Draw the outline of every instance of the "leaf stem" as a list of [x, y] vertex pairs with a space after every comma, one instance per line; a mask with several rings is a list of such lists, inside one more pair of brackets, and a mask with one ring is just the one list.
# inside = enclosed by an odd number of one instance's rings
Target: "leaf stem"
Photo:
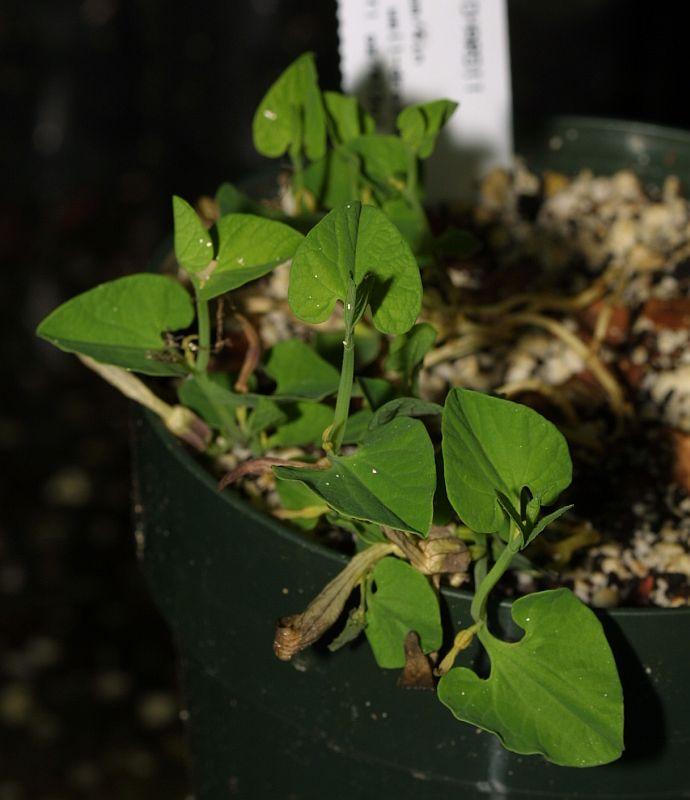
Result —
[[471, 616], [475, 622], [482, 622], [486, 620], [486, 608], [488, 597], [490, 593], [509, 566], [515, 554], [519, 549], [521, 538], [520, 532], [516, 525], [511, 524], [509, 542], [494, 564], [475, 589], [475, 594], [471, 606]]
[[488, 543], [486, 534], [475, 534], [476, 546], [484, 552], [475, 560], [474, 567], [474, 576], [475, 586], [478, 588], [486, 576], [488, 565]]
[[349, 411], [353, 385], [355, 357], [354, 328], [356, 297], [356, 286], [353, 280], [349, 281], [344, 307], [344, 313], [345, 333], [343, 341], [343, 357], [333, 422], [325, 437], [324, 444], [325, 449], [338, 453], [342, 444]]
[[458, 632], [455, 638], [452, 646], [435, 671], [436, 676], [442, 676], [451, 670], [460, 652], [468, 648], [471, 644], [475, 634], [484, 626], [484, 621], [480, 620], [469, 627]]
[[301, 155], [298, 149], [291, 148], [289, 154], [293, 169], [292, 178], [292, 192], [296, 207], [296, 214], [298, 214], [303, 210], [304, 178], [304, 167]]
[[208, 367], [210, 356], [210, 316], [208, 303], [205, 299], [201, 298], [197, 288], [195, 285], [196, 295], [196, 302], [198, 333], [198, 350], [195, 364], [195, 368], [198, 373], [206, 373]]
[[420, 205], [417, 196], [418, 172], [418, 162], [416, 153], [409, 147], [408, 159], [407, 182], [406, 188], [409, 199], [417, 205]]
[[206, 451], [211, 439], [211, 429], [190, 409], [180, 405], [171, 406], [156, 396], [137, 376], [126, 370], [116, 366], [99, 363], [87, 356], [78, 355], [79, 360], [117, 389], [125, 396], [153, 412], [162, 420], [168, 430], [201, 452]]

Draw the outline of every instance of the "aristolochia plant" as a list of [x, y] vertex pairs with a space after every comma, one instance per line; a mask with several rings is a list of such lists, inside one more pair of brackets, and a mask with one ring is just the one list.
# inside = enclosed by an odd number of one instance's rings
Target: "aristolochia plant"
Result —
[[[403, 683], [437, 687], [438, 698], [459, 719], [496, 734], [507, 748], [521, 754], [540, 754], [559, 765], [591, 766], [614, 761], [622, 752], [623, 697], [613, 658], [597, 617], [567, 589], [538, 592], [513, 602], [512, 618], [525, 634], [516, 642], [505, 641], [494, 632], [487, 611], [492, 590], [521, 553], [567, 506], [545, 513], [571, 481], [571, 462], [565, 439], [553, 425], [526, 406], [460, 388], [451, 390], [443, 407], [418, 397], [418, 372], [437, 335], [429, 323], [418, 323], [423, 291], [419, 265], [433, 265], [440, 253], [467, 254], [476, 243], [459, 229], [434, 237], [422, 206], [417, 172], [457, 104], [444, 100], [406, 108], [398, 117], [398, 134], [381, 134], [354, 98], [320, 90], [312, 55], [306, 54], [289, 67], [266, 94], [254, 118], [254, 140], [261, 154], [290, 156], [293, 182], [281, 209], [257, 204], [226, 183], [213, 204], [215, 220], [203, 219], [182, 198], [173, 198], [175, 256], [191, 291], [173, 277], [145, 272], [106, 283], [69, 300], [42, 321], [37, 334], [81, 359], [127, 395], [159, 415], [169, 429], [199, 451], [219, 460], [232, 451], [252, 454], [223, 478], [222, 485], [271, 470], [282, 506], [277, 514], [308, 530], [323, 520], [352, 534], [357, 553], [301, 614], [279, 620], [274, 646], [277, 657], [287, 661], [338, 623], [353, 592], [358, 600], [328, 647], [336, 651], [364, 632], [380, 668], [405, 670]], [[247, 342], [243, 365], [232, 377], [217, 366], [216, 354], [224, 350], [224, 297], [290, 261], [289, 307], [302, 324], [315, 325], [334, 318], [343, 329], [337, 334], [315, 333], [310, 342], [288, 338], [273, 345], [262, 362], [260, 340], [249, 318], [235, 314]], [[475, 593], [467, 626], [458, 632], [449, 651], [438, 658], [443, 639], [439, 589], [442, 575], [465, 573], [473, 559]], [[476, 636], [491, 660], [487, 678], [455, 663]], [[180, 405], [168, 405], [132, 373], [175, 379]], [[360, 372], [376, 361], [393, 380]], [[331, 362], [334, 341], [341, 350], [340, 371]], [[210, 305], [214, 303], [217, 332], [213, 341]], [[390, 337], [386, 358], [378, 354], [385, 337]]]

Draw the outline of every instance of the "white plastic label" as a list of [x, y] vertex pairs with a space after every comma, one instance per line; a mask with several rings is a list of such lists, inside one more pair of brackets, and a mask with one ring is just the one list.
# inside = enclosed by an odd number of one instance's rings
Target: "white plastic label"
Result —
[[385, 129], [393, 131], [397, 112], [406, 104], [444, 98], [458, 101], [460, 105], [439, 141], [437, 151], [425, 168], [425, 183], [430, 199], [450, 199], [470, 197], [479, 177], [491, 166], [508, 166], [512, 158], [512, 115], [508, 31], [506, 0], [339, 0], [338, 9], [342, 82], [344, 91], [355, 94]]

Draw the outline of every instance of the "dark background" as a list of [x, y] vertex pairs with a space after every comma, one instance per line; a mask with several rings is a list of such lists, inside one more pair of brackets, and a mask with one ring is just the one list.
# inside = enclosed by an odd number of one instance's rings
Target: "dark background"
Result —
[[[251, 146], [250, 117], [264, 90], [288, 62], [306, 49], [315, 50], [324, 87], [338, 87], [335, 3], [315, 0], [214, 0], [184, 4], [173, 0], [5, 0], [0, 9], [0, 222], [2, 361], [0, 428], [0, 800], [58, 800], [66, 798], [187, 798], [182, 730], [170, 641], [143, 589], [137, 570], [129, 507], [127, 404], [69, 357], [36, 341], [31, 334], [39, 319], [62, 300], [98, 282], [142, 269], [169, 228], [169, 196], [174, 192], [190, 198], [213, 191], [221, 180], [242, 178], [260, 163]], [[683, 32], [681, 3], [592, 0], [565, 3], [537, 0], [509, 0], [516, 117], [530, 119], [554, 112], [601, 114], [690, 127], [686, 87], [687, 37]]]

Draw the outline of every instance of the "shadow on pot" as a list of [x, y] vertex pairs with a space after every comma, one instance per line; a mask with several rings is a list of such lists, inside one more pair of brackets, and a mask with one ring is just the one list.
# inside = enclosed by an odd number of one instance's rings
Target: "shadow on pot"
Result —
[[608, 615], [601, 615], [600, 619], [614, 655], [623, 688], [625, 703], [625, 713], [624, 734], [625, 750], [622, 757], [623, 761], [638, 761], [651, 759], [663, 751], [667, 739], [665, 720], [662, 706], [649, 675], [616, 621]]

